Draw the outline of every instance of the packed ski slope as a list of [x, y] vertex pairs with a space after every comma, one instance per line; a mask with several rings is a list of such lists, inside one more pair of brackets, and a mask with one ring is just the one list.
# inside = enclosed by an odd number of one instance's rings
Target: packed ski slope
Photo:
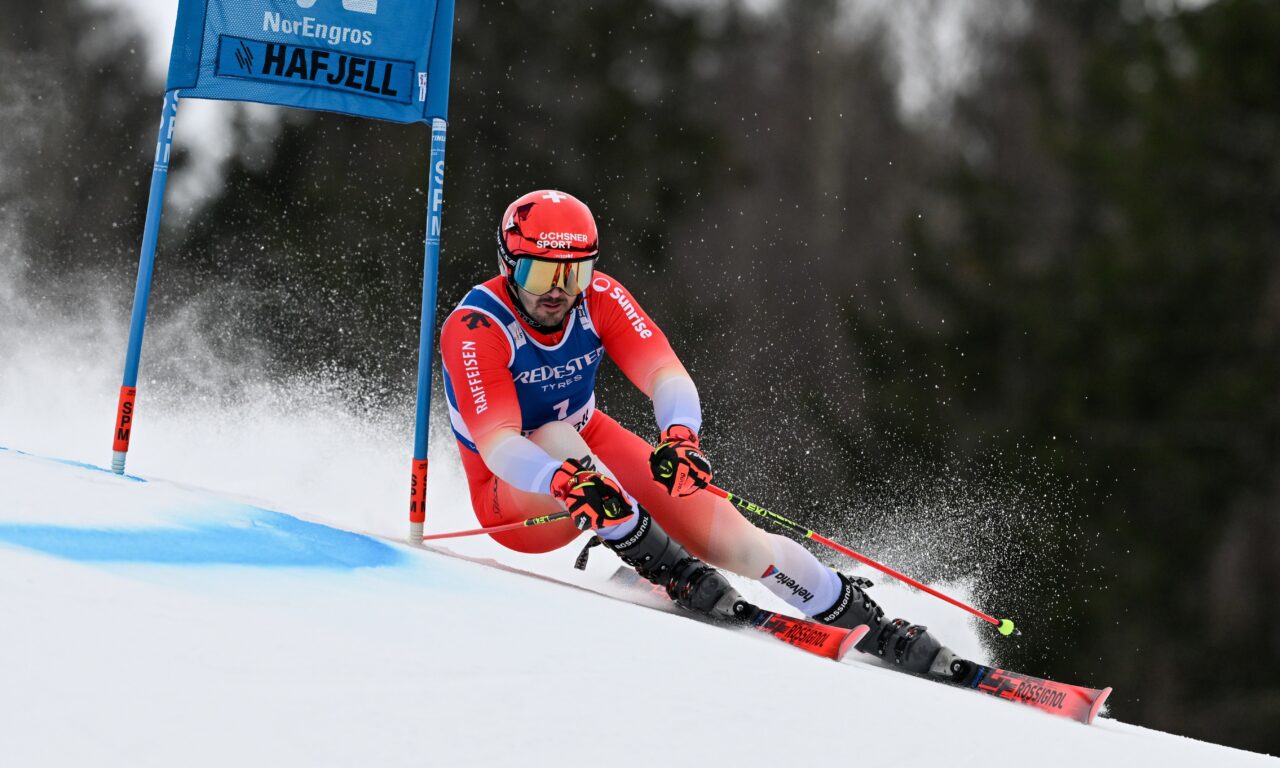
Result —
[[[802, 654], [754, 633], [729, 631], [574, 588], [306, 520], [168, 480], [115, 476], [92, 466], [8, 449], [0, 451], [0, 635], [0, 751], [13, 766], [280, 765], [786, 765], [814, 756], [860, 764], [989, 765], [993, 759], [1033, 760], [1038, 765], [1262, 765], [1266, 758], [1101, 719], [1091, 728], [967, 692], [904, 676], [859, 659], [838, 664]], [[615, 565], [604, 552], [578, 580], [601, 590]], [[552, 558], [557, 575], [575, 579], [566, 555]]]
[[[251, 348], [238, 360], [216, 354], [184, 313], [149, 329], [128, 477], [106, 472], [124, 332], [116, 305], [86, 297], [67, 313], [24, 299], [21, 261], [0, 240], [0, 766], [378, 766], [791, 765], [815, 759], [850, 765], [988, 766], [994, 760], [1034, 761], [1036, 765], [1276, 765], [1267, 758], [1101, 719], [1089, 727], [966, 691], [908, 677], [857, 658], [838, 664], [796, 651], [755, 632], [726, 630], [600, 595], [619, 561], [597, 549], [585, 574], [571, 569], [576, 548], [538, 557], [515, 555], [481, 537], [448, 541], [450, 552], [505, 565], [505, 569], [404, 545], [411, 409], [379, 406], [346, 379], [268, 381]], [[427, 528], [441, 531], [475, 526], [446, 424], [441, 418], [434, 427]], [[938, 600], [880, 581], [876, 594], [971, 658], [988, 658], [978, 639], [991, 634]], [[737, 582], [750, 598], [769, 608], [783, 608], [757, 584]], [[938, 585], [967, 598], [965, 584]]]

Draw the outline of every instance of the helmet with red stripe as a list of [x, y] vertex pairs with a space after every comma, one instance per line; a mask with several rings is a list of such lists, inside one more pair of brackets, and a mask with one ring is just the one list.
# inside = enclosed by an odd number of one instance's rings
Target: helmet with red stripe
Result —
[[545, 294], [557, 287], [574, 296], [580, 294], [590, 284], [598, 249], [598, 233], [592, 212], [583, 202], [566, 193], [554, 190], [539, 190], [521, 196], [506, 209], [497, 232], [499, 262], [502, 273], [514, 284], [534, 294]]

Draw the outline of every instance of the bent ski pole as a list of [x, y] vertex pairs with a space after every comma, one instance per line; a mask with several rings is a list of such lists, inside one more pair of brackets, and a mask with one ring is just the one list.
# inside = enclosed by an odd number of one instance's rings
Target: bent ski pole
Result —
[[753, 513], [785, 528], [794, 533], [810, 539], [839, 552], [964, 610], [996, 626], [1002, 635], [1021, 635], [1010, 618], [997, 619], [886, 566], [780, 515], [713, 485], [707, 485], [706, 490], [731, 502], [741, 511]]
[[423, 535], [422, 540], [424, 541], [495, 533], [540, 525], [570, 518], [570, 512], [562, 511], [528, 519], [523, 521], [495, 526], [453, 532]]

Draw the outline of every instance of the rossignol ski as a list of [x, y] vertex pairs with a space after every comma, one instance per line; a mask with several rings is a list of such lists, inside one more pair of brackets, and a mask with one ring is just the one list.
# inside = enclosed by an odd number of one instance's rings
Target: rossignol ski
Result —
[[1017, 672], [979, 664], [957, 657], [935, 663], [931, 674], [946, 680], [949, 673], [949, 682], [1003, 699], [1028, 705], [1047, 713], [1073, 719], [1085, 724], [1092, 723], [1112, 691], [1111, 687], [1096, 689], [1043, 679]]
[[621, 585], [628, 593], [640, 593], [653, 598], [637, 602], [615, 594], [599, 591], [507, 565], [492, 559], [467, 556], [442, 547], [426, 545], [422, 548], [431, 552], [578, 589], [605, 597], [672, 613], [726, 628], [733, 628], [744, 625], [771, 636], [787, 644], [821, 657], [840, 661], [869, 630], [868, 626], [860, 625], [850, 630], [821, 624], [768, 611], [743, 600], [739, 600], [734, 607], [734, 616], [723, 619], [716, 619], [683, 610], [678, 610], [662, 588], [651, 584], [629, 567], [621, 567], [609, 578], [609, 583]]
[[744, 600], [740, 600], [734, 608], [739, 620], [788, 644], [832, 660], [841, 660], [868, 631], [868, 625], [859, 625], [849, 630], [839, 627], [830, 627], [826, 625], [765, 610]]
[[741, 601], [734, 607], [739, 618], [750, 626], [798, 648], [839, 662], [869, 630], [868, 625], [859, 625], [851, 630], [825, 625], [772, 612], [753, 605], [745, 601]]
[[[822, 657], [838, 661], [844, 658], [869, 630], [868, 625], [859, 625], [849, 630], [769, 611], [740, 599], [733, 607], [736, 620], [796, 647]], [[667, 591], [647, 581], [631, 568], [622, 566], [609, 577], [609, 582], [657, 596], [655, 603], [668, 604]], [[705, 618], [690, 614], [686, 614], [692, 618]]]
[[[808, 652], [837, 661], [841, 660], [870, 629], [865, 625], [859, 625], [849, 630], [789, 616], [763, 609], [745, 600], [740, 600], [734, 605], [735, 620]], [[670, 605], [670, 600], [662, 587], [650, 583], [630, 567], [620, 566], [610, 578], [608, 582], [627, 589], [654, 595], [654, 607]], [[682, 612], [690, 617], [719, 623], [709, 618]]]
[[[1112, 691], [1111, 687], [1096, 689], [1058, 682], [981, 664], [950, 654], [948, 658], [938, 658], [925, 678], [972, 689], [1003, 699], [1028, 705], [1047, 713], [1073, 719], [1086, 724], [1092, 723]], [[610, 579], [611, 583], [665, 597], [665, 590], [651, 585], [629, 568], [620, 567]], [[867, 631], [866, 625], [859, 625], [853, 638], [839, 655], [828, 657], [840, 660]], [[832, 630], [837, 628], [805, 621], [801, 626]], [[781, 615], [780, 620], [800, 622]], [[778, 616], [767, 611], [759, 611], [763, 614]], [[821, 655], [822, 651], [805, 648]]]

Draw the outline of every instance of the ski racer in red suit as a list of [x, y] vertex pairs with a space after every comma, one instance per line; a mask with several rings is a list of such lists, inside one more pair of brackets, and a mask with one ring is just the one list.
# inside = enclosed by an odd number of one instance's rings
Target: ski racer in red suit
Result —
[[[686, 608], [715, 616], [730, 617], [740, 596], [712, 565], [755, 579], [802, 613], [821, 622], [850, 628], [865, 623], [872, 629], [856, 646], [920, 673], [929, 670], [941, 646], [925, 629], [900, 620], [888, 621], [860, 583], [826, 567], [797, 542], [756, 528], [725, 499], [699, 491], [710, 483], [713, 470], [698, 444], [702, 417], [697, 388], [660, 329], [619, 280], [597, 270], [598, 232], [589, 208], [573, 196], [554, 190], [539, 190], [520, 197], [503, 214], [497, 234], [500, 275], [474, 287], [444, 322], [441, 339], [446, 395], [475, 513], [484, 527], [516, 522], [569, 509], [574, 525], [536, 526], [493, 535], [498, 542], [518, 552], [541, 553], [564, 547], [588, 528], [606, 546]], [[659, 432], [656, 449], [597, 408], [594, 390], [596, 371], [606, 353], [652, 402]]]

